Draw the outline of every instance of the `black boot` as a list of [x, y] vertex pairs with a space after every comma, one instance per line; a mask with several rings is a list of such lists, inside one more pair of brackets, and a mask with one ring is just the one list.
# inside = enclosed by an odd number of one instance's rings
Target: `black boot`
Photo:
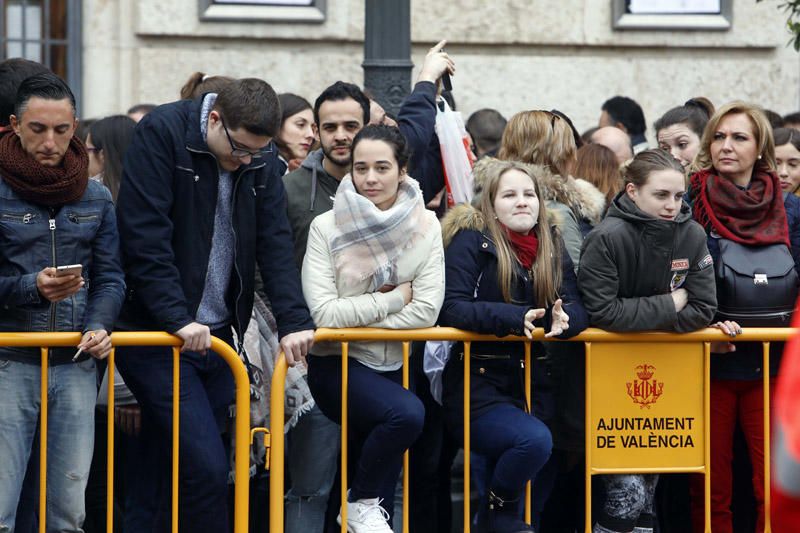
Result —
[[520, 518], [518, 506], [520, 498], [512, 499], [503, 497], [490, 490], [488, 495], [489, 503], [489, 516], [488, 520], [490, 533], [535, 533], [533, 528]]

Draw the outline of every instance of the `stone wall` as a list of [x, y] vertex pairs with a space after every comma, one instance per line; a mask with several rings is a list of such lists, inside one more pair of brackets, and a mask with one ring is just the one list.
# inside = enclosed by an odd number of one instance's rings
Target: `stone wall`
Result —
[[[773, 1], [733, 0], [733, 27], [726, 31], [613, 31], [611, 23], [611, 0], [509, 0], [491, 3], [483, 0], [412, 1], [412, 60], [419, 66], [427, 49], [440, 38], [449, 38], [448, 50], [458, 65], [453, 87], [459, 108], [467, 115], [480, 107], [495, 107], [508, 116], [521, 109], [558, 108], [570, 115], [581, 130], [596, 124], [602, 102], [615, 94], [631, 96], [643, 106], [649, 125], [670, 107], [700, 94], [719, 104], [736, 98], [754, 101], [783, 114], [800, 108], [800, 63], [797, 53], [789, 46], [784, 15]], [[88, 117], [123, 111], [134, 102], [167, 102], [177, 98], [179, 88], [193, 71], [239, 76], [259, 76], [270, 82], [278, 91], [293, 91], [312, 100], [326, 85], [340, 78], [362, 84], [364, 5], [362, 0], [329, 0], [324, 23], [268, 22], [201, 22], [198, 0], [84, 0], [84, 108]]]

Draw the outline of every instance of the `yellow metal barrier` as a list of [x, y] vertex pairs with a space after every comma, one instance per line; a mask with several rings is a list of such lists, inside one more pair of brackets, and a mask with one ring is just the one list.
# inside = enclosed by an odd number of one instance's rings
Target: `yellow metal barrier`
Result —
[[[249, 490], [250, 385], [246, 369], [236, 353], [230, 346], [216, 337], [212, 337], [211, 349], [222, 357], [231, 368], [236, 387], [235, 452], [235, 467], [234, 533], [248, 533]], [[19, 347], [37, 347], [41, 349], [40, 465], [39, 532], [46, 533], [47, 416], [48, 408], [48, 348], [59, 347], [74, 347], [81, 341], [81, 333], [0, 333], [0, 346]], [[173, 398], [179, 398], [180, 353], [181, 339], [163, 332], [118, 332], [111, 335], [113, 347], [126, 346], [173, 346]], [[106, 525], [107, 531], [113, 531], [114, 463], [114, 382], [115, 352], [112, 348], [108, 361], [108, 435], [107, 510]], [[173, 401], [172, 484], [172, 532], [178, 533], [178, 505], [179, 401]]]
[[[613, 333], [591, 328], [568, 341], [544, 338], [544, 333], [539, 327], [534, 333], [533, 342], [584, 342], [586, 347], [586, 511], [586, 531], [591, 532], [591, 476], [597, 474], [695, 472], [705, 476], [705, 504], [706, 532], [710, 532], [710, 442], [708, 425], [710, 404], [710, 343], [716, 341], [731, 341], [729, 337], [716, 329], [706, 329], [686, 334], [664, 333], [637, 333], [633, 334]], [[589, 378], [592, 361], [592, 343], [605, 343], [609, 342], [634, 343], [703, 343], [703, 403], [704, 421], [703, 466], [688, 468], [607, 468], [597, 469], [592, 467], [591, 416], [591, 401], [592, 384]], [[392, 341], [404, 343], [404, 362], [403, 385], [408, 386], [408, 350], [410, 341], [442, 340], [464, 342], [464, 531], [469, 532], [471, 520], [470, 499], [470, 356], [471, 342], [499, 340], [495, 336], [477, 334], [452, 328], [432, 328], [412, 330], [388, 330], [372, 328], [332, 329], [321, 328], [316, 331], [315, 342], [340, 342], [342, 346], [342, 479], [342, 533], [346, 533], [347, 445], [347, 371], [348, 343], [360, 341]], [[270, 433], [277, 436], [268, 452], [271, 456], [270, 495], [270, 532], [275, 533], [284, 532], [284, 443], [281, 437], [284, 433], [284, 394], [287, 365], [282, 353], [275, 365], [271, 390]], [[763, 342], [764, 430], [765, 532], [770, 532], [770, 466], [769, 342], [785, 341], [798, 331], [790, 328], [745, 328], [745, 332], [736, 338], [736, 342]], [[530, 407], [530, 340], [524, 337], [503, 337], [502, 341], [525, 342], [526, 386], [526, 400]], [[403, 532], [408, 533], [408, 451], [404, 458], [403, 509]], [[525, 520], [530, 520], [530, 482], [526, 488]]]

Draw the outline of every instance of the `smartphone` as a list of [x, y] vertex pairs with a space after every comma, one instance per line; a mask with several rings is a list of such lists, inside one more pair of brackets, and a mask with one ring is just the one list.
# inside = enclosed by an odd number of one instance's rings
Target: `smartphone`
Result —
[[82, 264], [74, 264], [70, 265], [58, 266], [56, 268], [56, 277], [68, 275], [73, 275], [80, 276], [82, 272]]
[[[441, 77], [443, 89], [445, 91], [452, 91], [453, 87], [452, 88], [452, 83], [450, 75], [447, 71]], [[443, 47], [440, 51], [444, 52], [446, 51]]]

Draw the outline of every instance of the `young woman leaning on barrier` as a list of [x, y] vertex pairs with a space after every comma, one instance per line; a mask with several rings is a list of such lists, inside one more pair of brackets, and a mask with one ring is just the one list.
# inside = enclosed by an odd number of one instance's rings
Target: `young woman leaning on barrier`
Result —
[[[498, 336], [531, 334], [536, 327], [543, 327], [548, 337], [569, 338], [583, 330], [589, 321], [579, 298], [572, 263], [561, 238], [551, 225], [535, 176], [544, 169], [522, 163], [486, 158], [475, 165], [475, 180], [483, 184], [479, 207], [461, 206], [451, 211], [444, 222], [446, 286], [440, 324]], [[520, 499], [527, 481], [532, 480], [550, 455], [552, 444], [551, 432], [540, 420], [528, 412], [524, 396], [524, 348], [522, 343], [492, 342], [474, 342], [471, 351], [471, 448], [489, 460], [489, 531], [493, 533], [525, 532], [534, 531], [521, 518]], [[443, 405], [447, 427], [463, 445], [463, 344], [453, 345], [443, 376]]]
[[[684, 168], [668, 151], [657, 149], [638, 153], [624, 170], [625, 188], [612, 201], [607, 216], [585, 240], [578, 276], [578, 284], [585, 305], [595, 326], [611, 331], [627, 332], [647, 330], [686, 332], [707, 327], [713, 318], [716, 307], [714, 270], [702, 227], [692, 220], [690, 206], [683, 202], [685, 188]], [[594, 526], [594, 533], [619, 532], [652, 532], [655, 522], [653, 502], [658, 475], [604, 475], [605, 499]], [[724, 328], [735, 327], [729, 323]]]
[[[444, 270], [440, 225], [434, 213], [426, 210], [418, 183], [405, 173], [409, 155], [405, 139], [396, 127], [370, 124], [357, 133], [352, 145], [352, 174], [343, 178], [336, 193], [333, 210], [319, 216], [312, 222], [302, 271], [303, 291], [313, 318], [318, 327], [369, 327], [404, 329], [429, 327], [435, 324], [443, 300]], [[395, 485], [400, 471], [402, 454], [417, 438], [423, 427], [424, 409], [420, 400], [401, 385], [402, 348], [399, 342], [354, 342], [349, 345], [348, 372], [348, 418], [351, 474], [347, 508], [347, 528], [350, 533], [392, 533], [389, 524]], [[324, 415], [340, 424], [342, 364], [339, 343], [317, 343], [308, 357], [308, 384], [313, 395]]]
[[[690, 181], [693, 217], [704, 227], [717, 274], [718, 317], [734, 320], [743, 326], [787, 326], [798, 294], [798, 275], [800, 271], [800, 199], [781, 188], [776, 171], [775, 152], [772, 128], [762, 110], [744, 102], [731, 102], [718, 109], [705, 129]], [[732, 513], [731, 509], [733, 440], [737, 422], [745, 437], [753, 474], [752, 482], [758, 513], [757, 532], [764, 529], [764, 464], [762, 343], [728, 343], [712, 355], [711, 368], [711, 529], [715, 532], [732, 532]], [[703, 530], [702, 480], [693, 479], [693, 521], [696, 530]], [[770, 343], [770, 376], [776, 376], [784, 343]]]

